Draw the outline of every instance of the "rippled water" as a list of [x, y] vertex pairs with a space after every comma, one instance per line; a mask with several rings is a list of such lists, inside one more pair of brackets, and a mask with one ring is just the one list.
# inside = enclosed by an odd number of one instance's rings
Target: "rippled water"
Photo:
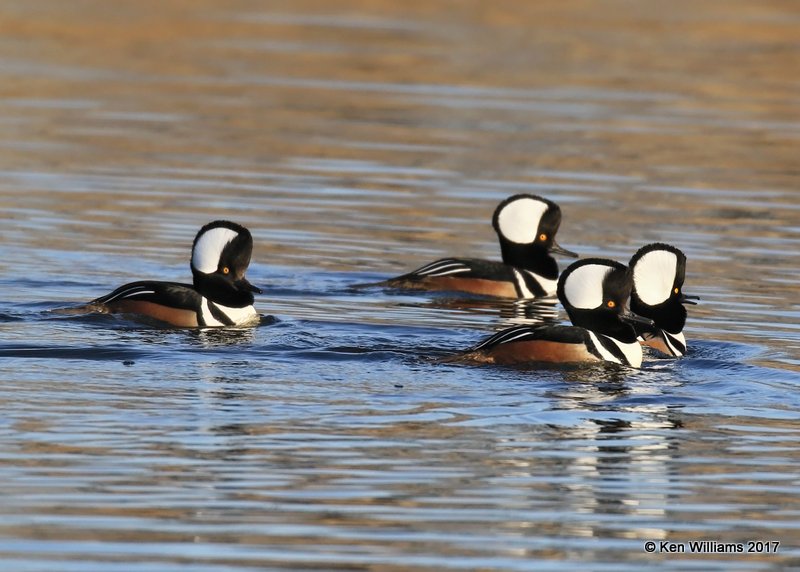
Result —
[[[500, 570], [783, 569], [800, 564], [798, 252], [800, 229], [797, 45], [800, 17], [792, 0], [767, 2], [406, 2], [127, 2], [12, 0], [0, 6], [0, 253], [0, 408], [0, 556], [3, 570], [128, 571], [311, 569], [383, 570], [470, 569]], [[649, 359], [641, 371], [597, 367], [552, 369], [470, 367], [437, 361], [515, 320], [512, 306], [472, 299], [349, 289], [352, 284], [380, 280], [445, 255], [500, 257], [489, 219], [498, 201], [515, 192], [535, 192], [559, 202], [565, 215], [558, 241], [572, 250], [626, 261], [639, 246], [657, 240], [676, 244], [689, 256], [686, 292], [702, 297], [686, 324], [691, 353], [680, 361]], [[263, 326], [241, 331], [159, 330], [107, 316], [60, 316], [49, 311], [86, 301], [134, 279], [189, 280], [188, 251], [197, 228], [216, 217], [233, 219], [251, 228], [256, 243], [249, 278], [266, 289], [257, 302]], [[781, 541], [777, 554], [647, 554], [646, 541]]]

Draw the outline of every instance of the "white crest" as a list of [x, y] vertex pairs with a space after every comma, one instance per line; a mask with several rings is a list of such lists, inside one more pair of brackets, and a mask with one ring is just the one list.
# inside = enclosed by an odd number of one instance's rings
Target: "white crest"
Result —
[[539, 223], [542, 216], [548, 208], [547, 204], [533, 198], [525, 197], [513, 201], [504, 206], [497, 218], [499, 231], [506, 239], [519, 244], [529, 244], [536, 241]]
[[670, 297], [677, 270], [678, 258], [675, 253], [665, 250], [653, 250], [643, 255], [635, 264], [633, 268], [634, 287], [639, 297], [645, 304], [656, 305], [665, 301]]
[[202, 234], [196, 242], [192, 254], [192, 266], [199, 271], [206, 273], [211, 273], [217, 270], [221, 254], [226, 245], [237, 237], [238, 233], [226, 227], [214, 227]]
[[586, 264], [575, 269], [567, 276], [564, 285], [564, 294], [568, 302], [577, 309], [595, 309], [603, 304], [603, 281], [608, 273], [612, 271], [612, 267], [604, 264]]

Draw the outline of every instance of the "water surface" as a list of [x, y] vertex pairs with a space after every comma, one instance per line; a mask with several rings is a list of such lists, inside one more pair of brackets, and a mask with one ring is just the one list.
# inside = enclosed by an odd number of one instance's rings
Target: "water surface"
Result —
[[[0, 555], [4, 570], [133, 571], [309, 569], [376, 570], [642, 570], [781, 570], [800, 563], [798, 257], [800, 225], [797, 47], [800, 19], [793, 2], [491, 2], [220, 2], [28, 2], [6, 1], [0, 11], [0, 286], [0, 493]], [[601, 367], [555, 369], [471, 367], [437, 361], [517, 319], [513, 306], [451, 296], [350, 289], [449, 255], [499, 258], [490, 215], [501, 199], [518, 192], [536, 192], [560, 203], [565, 214], [558, 241], [574, 251], [626, 261], [643, 244], [657, 240], [677, 245], [689, 256], [686, 291], [701, 297], [686, 326], [691, 352], [680, 361], [649, 358], [641, 371]], [[201, 225], [220, 217], [248, 225], [256, 242], [249, 279], [266, 290], [256, 302], [264, 324], [236, 332], [161, 330], [106, 316], [61, 316], [50, 310], [87, 301], [133, 279], [187, 280], [190, 242]], [[777, 554], [646, 554], [646, 540], [781, 541]]]

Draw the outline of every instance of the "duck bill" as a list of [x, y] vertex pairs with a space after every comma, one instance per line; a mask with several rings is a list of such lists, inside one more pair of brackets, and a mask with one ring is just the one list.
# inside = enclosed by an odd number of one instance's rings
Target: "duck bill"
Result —
[[679, 299], [680, 303], [685, 304], [696, 305], [698, 300], [699, 302], [699, 297], [697, 296], [693, 296], [689, 295], [681, 294]]
[[262, 294], [262, 290], [249, 282], [246, 278], [242, 277], [235, 282], [236, 287], [240, 290], [253, 292], [258, 294]]
[[641, 316], [630, 311], [626, 311], [619, 315], [621, 321], [628, 323], [632, 325], [639, 325], [652, 326], [654, 325], [654, 321], [648, 318]]
[[548, 250], [550, 253], [573, 258], [579, 258], [579, 255], [562, 247], [557, 243], [554, 240]]

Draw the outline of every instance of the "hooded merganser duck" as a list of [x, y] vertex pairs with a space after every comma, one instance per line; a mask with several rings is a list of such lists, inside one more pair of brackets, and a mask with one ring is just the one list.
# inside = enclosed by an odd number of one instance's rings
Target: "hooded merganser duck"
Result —
[[559, 278], [557, 293], [573, 325], [569, 326], [516, 326], [497, 333], [467, 351], [462, 358], [485, 363], [514, 364], [530, 362], [568, 363], [609, 362], [637, 368], [641, 366], [643, 352], [631, 323], [640, 322], [652, 324], [651, 320], [640, 317], [628, 311], [626, 307], [632, 288], [632, 274], [626, 266], [612, 260], [592, 258], [574, 262]]
[[489, 296], [515, 298], [531, 298], [554, 295], [556, 291], [558, 275], [558, 266], [552, 254], [574, 257], [579, 256], [559, 246], [554, 239], [561, 222], [561, 210], [557, 204], [538, 196], [527, 194], [520, 194], [507, 198], [496, 208], [493, 218], [493, 226], [499, 238], [503, 262], [464, 258], [447, 258], [435, 261], [404, 275], [381, 282], [378, 286], [406, 289], [456, 291]]
[[671, 356], [680, 357], [686, 353], [686, 340], [682, 331], [687, 317], [687, 311], [684, 304], [696, 304], [697, 296], [686, 296], [682, 290], [685, 278], [686, 256], [677, 248], [663, 243], [651, 243], [639, 249], [630, 260], [630, 265], [633, 275], [633, 287], [631, 295], [631, 310], [640, 315], [652, 319], [655, 325], [649, 327], [639, 324], [636, 329], [643, 343]]
[[141, 281], [129, 283], [89, 303], [85, 308], [102, 313], [118, 313], [129, 314], [179, 327], [238, 326], [252, 324], [258, 321], [258, 315], [253, 305], [254, 299], [253, 292], [261, 293], [260, 289], [250, 284], [244, 276], [250, 262], [253, 241], [250, 233], [244, 226], [228, 221], [214, 221], [202, 227], [194, 239], [190, 265], [193, 276], [193, 284], [153, 281]]

